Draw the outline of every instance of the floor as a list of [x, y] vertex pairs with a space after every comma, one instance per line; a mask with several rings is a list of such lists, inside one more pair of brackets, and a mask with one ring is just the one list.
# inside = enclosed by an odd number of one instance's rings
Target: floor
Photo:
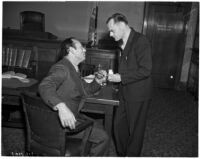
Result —
[[[198, 103], [189, 93], [182, 91], [177, 91], [165, 89], [155, 89], [153, 95], [152, 102], [148, 114], [147, 123], [141, 156], [144, 157], [198, 157]], [[24, 133], [22, 129], [18, 129], [8, 128], [2, 127], [2, 155], [5, 156], [14, 154], [19, 153], [24, 153], [25, 142]], [[109, 149], [109, 156], [117, 156], [116, 153], [113, 141]]]

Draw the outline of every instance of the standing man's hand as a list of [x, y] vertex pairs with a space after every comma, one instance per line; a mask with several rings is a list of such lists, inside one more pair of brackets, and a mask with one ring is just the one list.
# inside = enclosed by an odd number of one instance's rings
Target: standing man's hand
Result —
[[71, 129], [75, 129], [75, 126], [76, 120], [74, 115], [71, 111], [66, 105], [65, 103], [60, 103], [55, 106], [58, 111], [59, 118], [63, 127], [69, 127]]
[[116, 73], [117, 74], [108, 74], [108, 80], [111, 82], [121, 82], [121, 78], [120, 74]]

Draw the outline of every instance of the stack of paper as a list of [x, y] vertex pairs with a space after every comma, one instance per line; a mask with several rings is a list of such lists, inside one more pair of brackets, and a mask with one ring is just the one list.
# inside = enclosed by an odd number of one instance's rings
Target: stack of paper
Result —
[[12, 78], [16, 78], [23, 82], [29, 82], [29, 79], [27, 79], [27, 75], [26, 75], [22, 73], [16, 73], [13, 71], [6, 71], [8, 72], [4, 72], [2, 75], [2, 78], [7, 78], [8, 79]]

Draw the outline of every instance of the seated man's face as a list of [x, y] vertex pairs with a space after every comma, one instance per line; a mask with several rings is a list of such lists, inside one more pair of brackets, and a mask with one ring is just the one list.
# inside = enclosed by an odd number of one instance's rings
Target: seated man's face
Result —
[[75, 55], [78, 61], [79, 60], [81, 62], [85, 60], [85, 58], [86, 54], [85, 56], [86, 50], [81, 43], [77, 40], [73, 40], [75, 45], [76, 54]]

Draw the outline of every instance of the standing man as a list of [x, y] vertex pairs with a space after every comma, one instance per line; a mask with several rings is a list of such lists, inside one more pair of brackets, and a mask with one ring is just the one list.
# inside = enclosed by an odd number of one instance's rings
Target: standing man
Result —
[[120, 104], [117, 109], [114, 124], [114, 132], [116, 144], [117, 151], [119, 156], [140, 156], [142, 148], [147, 114], [151, 99], [152, 85], [151, 75], [152, 65], [151, 49], [150, 44], [146, 37], [136, 31], [128, 25], [127, 19], [123, 14], [117, 13], [109, 17], [106, 22], [109, 32], [110, 36], [116, 40], [121, 42], [120, 46], [122, 50], [119, 63], [118, 73], [108, 75], [108, 80], [112, 82], [120, 82], [119, 92]]
[[[79, 117], [84, 117], [78, 112], [80, 102], [83, 97], [94, 93], [100, 89], [102, 83], [106, 80], [106, 71], [101, 70], [101, 74], [105, 76], [105, 77], [101, 76], [101, 78], [95, 78], [92, 83], [87, 83], [83, 80], [81, 80], [80, 75], [78, 68], [79, 63], [85, 60], [85, 54], [86, 50], [78, 40], [74, 38], [67, 38], [62, 42], [61, 46], [60, 59], [62, 59], [52, 66], [47, 76], [41, 82], [39, 86], [39, 92], [42, 98], [45, 102], [47, 104], [54, 110], [58, 112], [59, 119], [63, 127], [68, 127], [71, 129], [75, 128], [76, 119]], [[90, 152], [90, 156], [106, 156], [108, 151], [109, 142], [109, 138], [106, 132], [102, 129], [95, 123], [92, 129], [92, 131], [89, 137], [89, 141], [93, 144]], [[80, 138], [81, 134], [80, 136], [76, 135]]]

